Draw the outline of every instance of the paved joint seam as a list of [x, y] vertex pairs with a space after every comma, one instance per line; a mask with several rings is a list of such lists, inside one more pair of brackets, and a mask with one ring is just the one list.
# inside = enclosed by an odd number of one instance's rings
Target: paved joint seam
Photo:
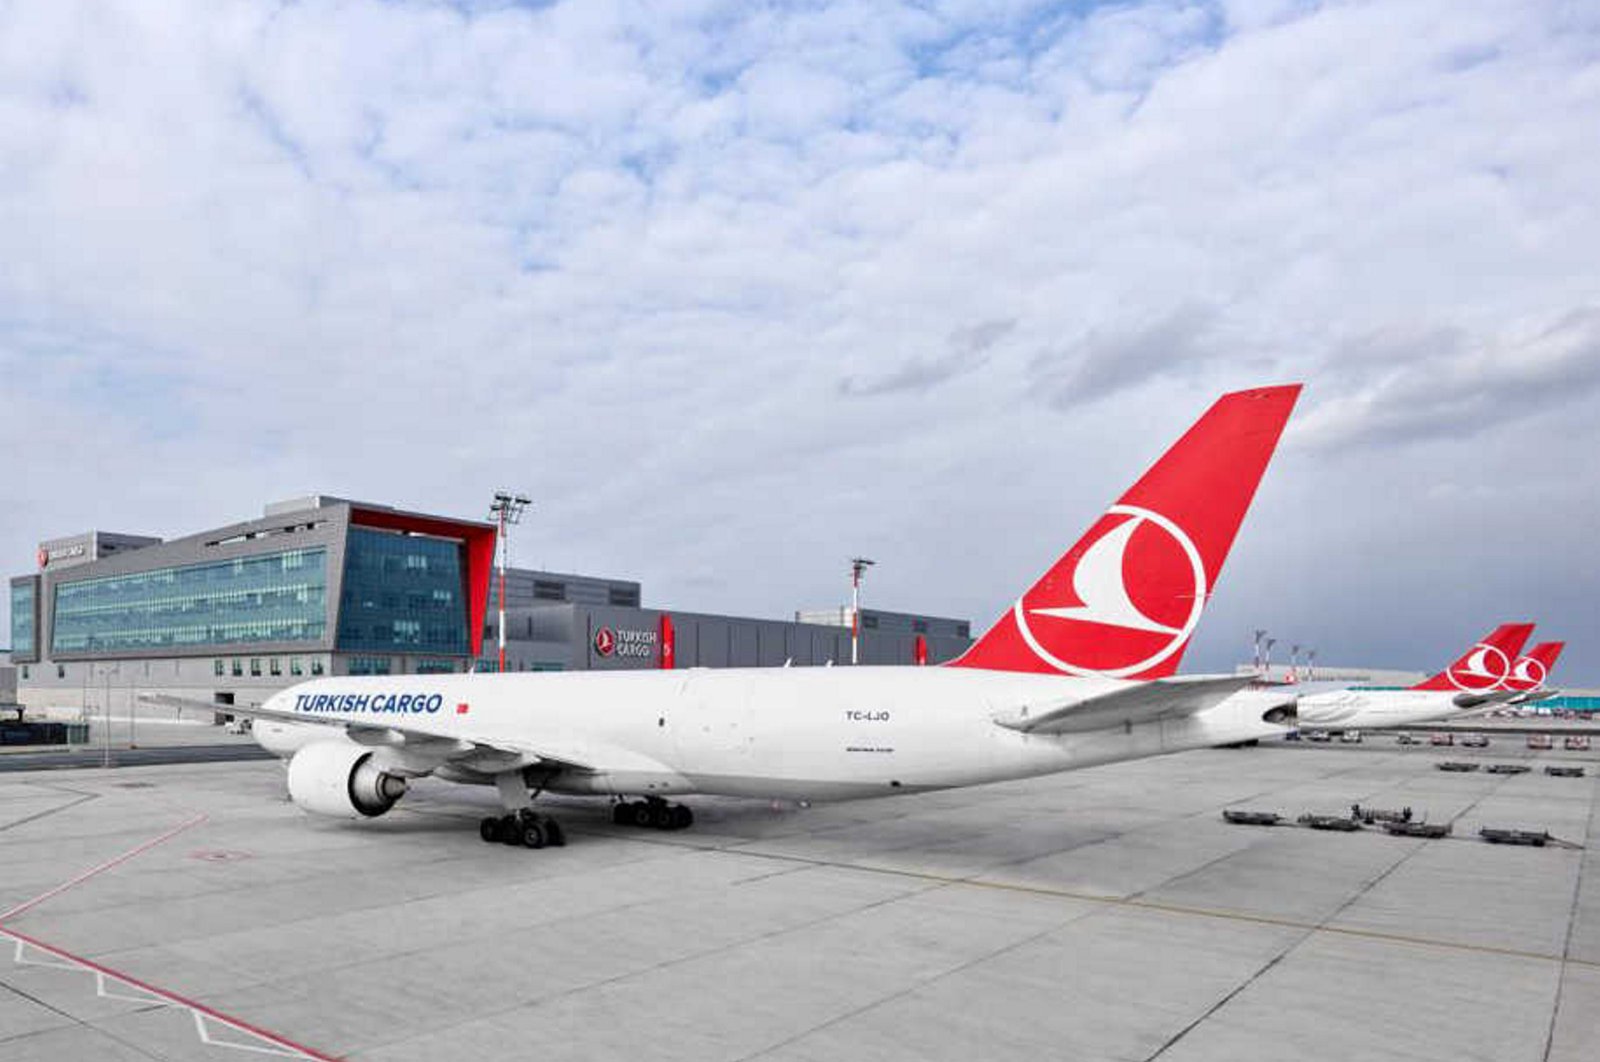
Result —
[[62, 804], [10, 822], [0, 826], [0, 832], [8, 830], [43, 819], [54, 814], [61, 812], [98, 798], [98, 794], [91, 794], [79, 797]]
[[1600, 777], [1595, 782], [1591, 782], [1590, 807], [1584, 835], [1585, 851], [1580, 858], [1569, 909], [1567, 930], [1564, 940], [1556, 991], [1542, 1056], [1543, 1062], [1548, 1062], [1552, 1052], [1565, 988], [1567, 971], [1572, 962], [1571, 956], [1572, 940], [1578, 917], [1585, 870], [1590, 860], [1590, 849], [1588, 843], [1594, 832], [1595, 822], [1596, 788], [1600, 786]]
[[[611, 985], [777, 938], [788, 934], [810, 929], [936, 890], [959, 881], [924, 877], [925, 887], [882, 898], [842, 911], [834, 912], [800, 923], [762, 933], [755, 936], [692, 952], [550, 994], [529, 999], [492, 1010], [479, 1010], [467, 1018], [441, 1026], [432, 1026], [426, 1031], [432, 1036], [446, 1030], [529, 1007], [542, 1007], [571, 996], [604, 988]], [[360, 1049], [364, 1052], [378, 1049], [402, 1041], [396, 1040], [369, 1045]], [[619, 909], [644, 905], [652, 901], [645, 900]]]
[[736, 1062], [751, 1062], [833, 1026], [916, 993], [940, 981], [1039, 941], [1080, 920], [1091, 916], [1093, 912], [1078, 912], [1045, 928], [999, 948], [960, 962], [947, 969], [890, 993], [882, 997], [816, 1024], [804, 1031], [794, 1034], [740, 1058]]
[[[1316, 923], [1306, 925], [1300, 935], [1292, 939], [1264, 964], [1159, 1047], [1143, 1061], [1152, 1062], [1164, 1054], [1301, 947], [1318, 933], [1329, 930], [1328, 923], [1340, 916], [1425, 848], [1429, 841], [1418, 840], [1386, 869], [1366, 883]], [[1486, 792], [1481, 794], [1451, 819], [1452, 823], [1472, 810], [1488, 796], [1498, 792], [1513, 776], [1507, 775]]]

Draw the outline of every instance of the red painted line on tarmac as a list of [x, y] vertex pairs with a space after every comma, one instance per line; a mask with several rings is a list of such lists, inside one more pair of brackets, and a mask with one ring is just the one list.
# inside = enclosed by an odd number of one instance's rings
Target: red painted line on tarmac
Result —
[[327, 1055], [176, 993], [159, 987], [4, 926], [0, 926], [0, 935], [6, 936], [83, 968], [109, 977], [123, 984], [140, 990], [203, 1015], [225, 1025], [280, 1047], [293, 1051], [320, 1062], [338, 1062], [336, 1056]]
[[[285, 1049], [322, 1062], [335, 1062], [335, 1057], [321, 1053], [277, 1034], [216, 1010], [206, 1005], [95, 962], [1, 924], [0, 934], [56, 957], [83, 969], [97, 973], [204, 1016], [221, 1024]], [[114, 858], [96, 866], [53, 888], [0, 914], [0, 923], [12, 918], [100, 874], [117, 866], [207, 820], [208, 816], [202, 813]]]
[[202, 813], [182, 823], [168, 831], [116, 857], [86, 871], [67, 881], [33, 898], [0, 913], [0, 923], [10, 919], [80, 884], [105, 871], [113, 868], [158, 845], [184, 831], [205, 821], [209, 817]]

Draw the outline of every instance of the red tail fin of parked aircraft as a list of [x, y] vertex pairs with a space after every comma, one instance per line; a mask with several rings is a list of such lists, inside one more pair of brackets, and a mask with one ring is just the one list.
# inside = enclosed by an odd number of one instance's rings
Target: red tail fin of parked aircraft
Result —
[[1482, 693], [1499, 689], [1512, 674], [1512, 665], [1534, 628], [1531, 623], [1501, 624], [1483, 640], [1477, 643], [1446, 669], [1411, 688], [1417, 690], [1456, 690], [1472, 693]]
[[1524, 655], [1517, 658], [1505, 683], [1505, 688], [1518, 691], [1528, 691], [1542, 689], [1564, 648], [1564, 641], [1538, 643]]
[[962, 657], [951, 666], [1000, 670], [1145, 679], [1165, 678], [1175, 672], [1301, 390], [1300, 384], [1242, 391], [1222, 396]]

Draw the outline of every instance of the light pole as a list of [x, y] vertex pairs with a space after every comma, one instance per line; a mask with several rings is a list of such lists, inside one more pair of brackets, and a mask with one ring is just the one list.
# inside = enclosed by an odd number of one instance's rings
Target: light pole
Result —
[[851, 560], [852, 586], [852, 618], [851, 631], [852, 665], [859, 664], [860, 616], [860, 587], [863, 574], [867, 568], [874, 565], [875, 561], [862, 557], [856, 557]]
[[1263, 656], [1263, 676], [1270, 681], [1271, 651], [1278, 639], [1268, 637], [1264, 639], [1263, 645], [1264, 649]]
[[1315, 648], [1308, 650], [1307, 657], [1306, 682], [1315, 682], [1315, 672], [1314, 668], [1317, 655], [1317, 651]]
[[494, 495], [489, 514], [498, 521], [499, 565], [498, 649], [498, 670], [503, 673], [505, 669], [506, 637], [505, 584], [508, 559], [508, 544], [507, 527], [520, 523], [522, 514], [531, 501], [527, 496], [498, 490]]
[[1290, 660], [1289, 681], [1292, 683], [1298, 681], [1297, 671], [1298, 663], [1298, 656], [1302, 647], [1297, 643], [1292, 645], [1290, 653]]
[[101, 665], [100, 672], [105, 681], [103, 709], [104, 723], [104, 732], [102, 741], [103, 751], [103, 767], [110, 767], [111, 717], [111, 675], [120, 673], [120, 664], [113, 666]]
[[1258, 678], [1265, 678], [1263, 667], [1263, 641], [1268, 632], [1266, 629], [1254, 629], [1254, 668]]

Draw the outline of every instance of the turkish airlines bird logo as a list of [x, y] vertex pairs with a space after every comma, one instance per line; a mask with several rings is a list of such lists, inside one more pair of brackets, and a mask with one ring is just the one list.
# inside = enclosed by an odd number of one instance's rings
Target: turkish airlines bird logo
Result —
[[1142, 672], [1182, 649], [1199, 621], [1209, 589], [1203, 561], [1192, 539], [1178, 524], [1159, 513], [1137, 506], [1115, 505], [1102, 518], [1071, 568], [1069, 588], [1047, 578], [1016, 602], [1014, 613], [1018, 629], [1033, 652], [1050, 667], [1071, 674], [1122, 677]]
[[596, 653], [602, 657], [608, 657], [612, 655], [616, 645], [615, 635], [609, 627], [600, 627], [595, 634], [593, 642]]
[[1451, 666], [1446, 672], [1446, 676], [1453, 685], [1462, 691], [1479, 692], [1494, 689], [1509, 676], [1511, 668], [1505, 653], [1497, 647], [1479, 642], [1463, 661]]
[[1544, 664], [1540, 661], [1531, 657], [1522, 657], [1516, 663], [1505, 683], [1508, 688], [1522, 691], [1542, 688], [1547, 680], [1548, 672]]

